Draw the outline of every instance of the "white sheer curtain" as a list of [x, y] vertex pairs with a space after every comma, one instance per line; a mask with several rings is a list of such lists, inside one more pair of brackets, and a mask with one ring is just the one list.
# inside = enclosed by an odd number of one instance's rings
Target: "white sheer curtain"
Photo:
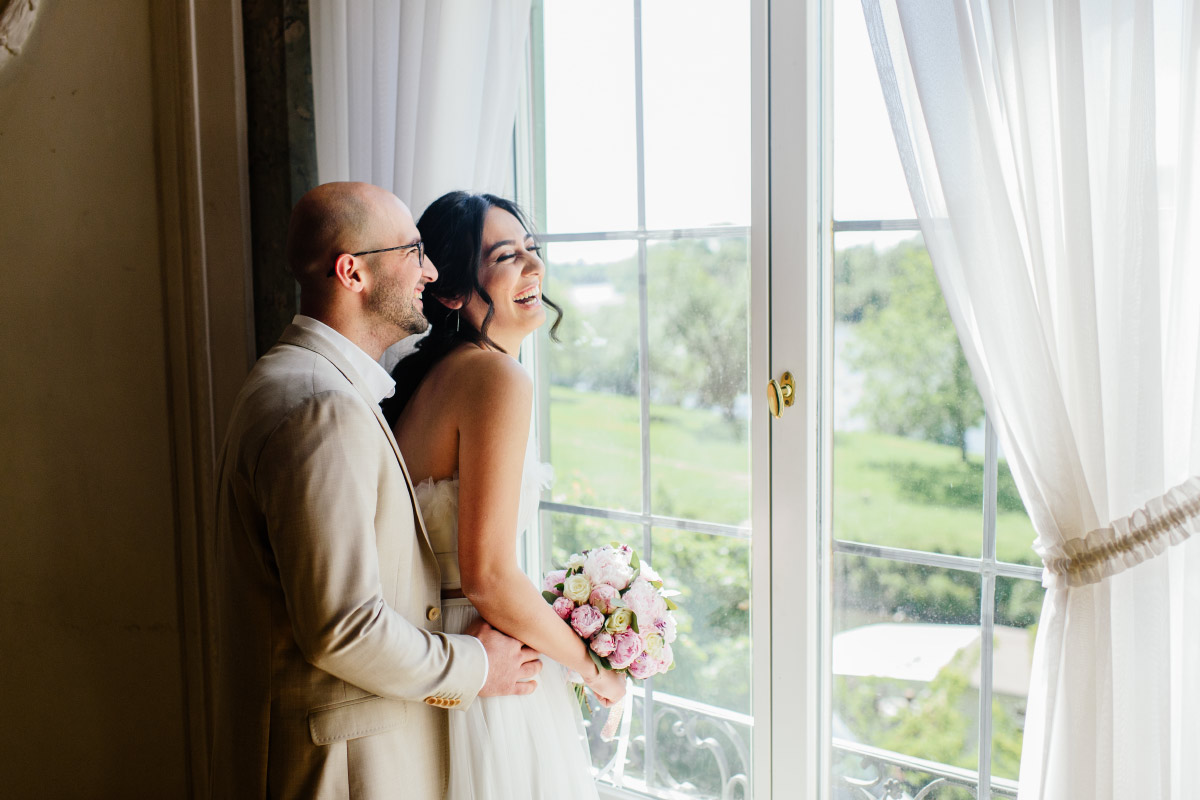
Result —
[[1200, 14], [1191, 0], [862, 0], [891, 120], [924, 235], [963, 347], [1038, 535], [1033, 547], [1045, 562], [1047, 595], [1039, 626], [1020, 777], [1021, 798], [1183, 798], [1192, 785], [1200, 745], [1200, 557], [1200, 510], [1200, 205], [1198, 103], [1200, 96]]
[[317, 158], [320, 181], [361, 180], [387, 188], [409, 204], [416, 216], [443, 192], [456, 189], [512, 194], [513, 130], [520, 84], [525, 75], [530, 0], [311, 0], [310, 11]]

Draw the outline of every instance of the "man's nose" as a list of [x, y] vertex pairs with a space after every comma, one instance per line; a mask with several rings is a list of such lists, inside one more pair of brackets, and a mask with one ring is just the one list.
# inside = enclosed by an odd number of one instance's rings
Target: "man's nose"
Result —
[[435, 282], [438, 276], [438, 272], [434, 263], [428, 255], [424, 255], [423, 262], [422, 275], [426, 278], [426, 282]]

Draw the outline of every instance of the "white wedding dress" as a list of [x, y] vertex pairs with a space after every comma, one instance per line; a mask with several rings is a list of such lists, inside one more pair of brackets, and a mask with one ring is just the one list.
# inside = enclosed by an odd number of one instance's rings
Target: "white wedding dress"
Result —
[[[598, 798], [580, 711], [573, 691], [566, 681], [566, 668], [543, 655], [544, 667], [539, 676], [537, 689], [531, 695], [479, 698], [464, 711], [449, 711], [450, 764], [446, 800], [585, 800]], [[456, 477], [435, 482], [428, 478], [416, 487], [416, 496], [441, 569], [443, 590], [461, 588], [457, 549], [458, 481]], [[523, 469], [518, 531], [526, 529], [536, 515], [540, 490], [552, 473], [549, 466], [538, 463], [536, 450], [531, 439]], [[444, 599], [443, 604], [444, 631], [461, 634], [480, 615], [467, 599]]]

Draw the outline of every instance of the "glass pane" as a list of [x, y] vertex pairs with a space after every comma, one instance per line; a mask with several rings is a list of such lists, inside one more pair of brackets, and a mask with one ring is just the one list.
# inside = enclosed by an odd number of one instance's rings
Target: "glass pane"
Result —
[[748, 0], [655, 0], [643, 3], [643, 90], [647, 227], [652, 229], [750, 223], [750, 17]]
[[908, 233], [899, 243], [896, 234], [841, 234], [835, 236], [834, 271], [834, 363], [833, 532], [840, 539], [966, 556], [981, 555], [983, 478], [983, 408], [921, 238]]
[[[561, 342], [541, 341], [551, 387], [549, 447], [556, 474], [551, 498], [559, 502], [637, 511], [642, 511], [641, 450], [641, 414], [639, 405], [637, 267], [636, 244], [627, 242], [549, 243], [543, 251], [548, 265], [546, 295], [563, 308], [564, 315], [557, 334]], [[549, 326], [543, 327], [541, 336], [548, 335]]]
[[992, 772], [995, 777], [1013, 780], [1018, 778], [1027, 700], [1032, 665], [1034, 642], [1045, 591], [1037, 581], [1000, 577], [996, 580], [995, 629], [993, 661], [993, 681]]
[[598, 546], [615, 542], [629, 545], [639, 551], [643, 550], [642, 526], [638, 524], [618, 522], [600, 518], [566, 513], [542, 511], [540, 517], [543, 538], [552, 544], [545, 570], [563, 568], [570, 555]]
[[[977, 574], [835, 553], [832, 655], [834, 759], [833, 786], [835, 796], [850, 796], [852, 781], [877, 788], [892, 778], [912, 797], [933, 780], [933, 775], [900, 768], [883, 757], [864, 759], [855, 752], [857, 744], [969, 769], [978, 767], [979, 694], [977, 677], [980, 654], [979, 614], [982, 582]], [[956, 797], [953, 792], [936, 797]]]
[[636, 229], [637, 222], [635, 95], [632, 0], [613, 0], [603, 3], [580, 3], [575, 0], [546, 0], [544, 7], [544, 87], [545, 165], [547, 230], [555, 233]]
[[680, 590], [676, 615], [678, 637], [672, 644], [677, 669], [653, 678], [656, 755], [655, 784], [658, 789], [680, 790], [688, 783], [687, 795], [701, 797], [748, 796], [745, 783], [750, 773], [749, 753], [751, 732], [750, 561], [750, 541], [721, 536], [655, 528], [651, 561], [667, 588]]
[[998, 461], [996, 538], [997, 560], [1042, 567], [1042, 562], [1032, 548], [1036, 535], [1017, 489], [1006, 460], [1002, 456]]
[[833, 218], [839, 220], [912, 218], [916, 216], [903, 174], [872, 54], [860, 0], [833, 0]]
[[650, 414], [652, 512], [658, 515], [746, 525], [750, 518], [748, 346], [749, 256], [747, 239], [733, 239], [681, 240], [652, 244], [648, 249], [648, 281], [651, 407]]

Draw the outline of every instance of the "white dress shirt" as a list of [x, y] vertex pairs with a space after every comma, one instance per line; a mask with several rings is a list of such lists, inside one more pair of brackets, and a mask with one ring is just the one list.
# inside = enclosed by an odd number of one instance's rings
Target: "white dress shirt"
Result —
[[329, 340], [341, 354], [349, 360], [359, 375], [366, 383], [377, 403], [393, 395], [395, 390], [395, 383], [388, 372], [374, 359], [357, 345], [333, 328], [314, 318], [297, 313], [291, 323], [311, 332], [318, 334]]

